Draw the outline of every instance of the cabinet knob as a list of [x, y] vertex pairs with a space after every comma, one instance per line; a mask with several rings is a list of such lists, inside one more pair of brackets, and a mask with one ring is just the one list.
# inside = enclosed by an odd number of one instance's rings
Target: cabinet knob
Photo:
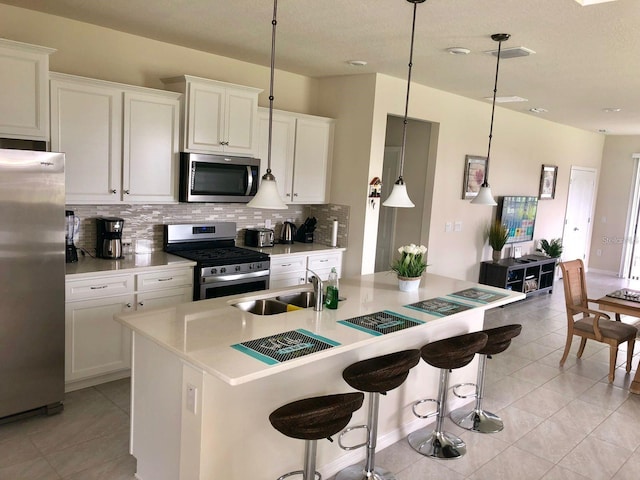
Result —
[[109, 192], [112, 194], [116, 194], [117, 192], [117, 190], [115, 189], [113, 189]]
[[286, 193], [287, 198], [288, 197], [291, 197], [291, 194], [290, 193]]
[[132, 304], [131, 303], [127, 303], [126, 306], [127, 308], [131, 308], [132, 306]]
[[144, 306], [144, 303], [143, 302], [139, 302], [138, 305], [140, 306]]
[[294, 197], [297, 197], [299, 195], [296, 193], [294, 193]]
[[127, 190], [124, 190], [124, 194], [128, 194], [126, 195], [130, 194], [130, 192], [127, 188]]

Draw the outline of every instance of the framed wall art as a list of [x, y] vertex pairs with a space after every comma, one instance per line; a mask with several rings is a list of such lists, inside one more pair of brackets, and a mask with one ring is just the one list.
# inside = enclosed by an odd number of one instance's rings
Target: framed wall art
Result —
[[472, 199], [476, 197], [484, 180], [487, 167], [487, 158], [473, 155], [465, 155], [465, 163], [462, 198], [465, 199]]
[[539, 199], [555, 199], [556, 181], [557, 177], [558, 167], [553, 165], [544, 165], [543, 163], [542, 167], [540, 180], [539, 193]]

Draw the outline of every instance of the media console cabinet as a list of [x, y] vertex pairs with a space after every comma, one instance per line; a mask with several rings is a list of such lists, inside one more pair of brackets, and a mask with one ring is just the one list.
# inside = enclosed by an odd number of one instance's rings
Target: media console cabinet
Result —
[[485, 261], [481, 262], [479, 279], [479, 283], [524, 293], [528, 296], [540, 293], [551, 293], [553, 288], [557, 258], [551, 258], [539, 255], [527, 255], [520, 258], [510, 258], [502, 259], [497, 262]]

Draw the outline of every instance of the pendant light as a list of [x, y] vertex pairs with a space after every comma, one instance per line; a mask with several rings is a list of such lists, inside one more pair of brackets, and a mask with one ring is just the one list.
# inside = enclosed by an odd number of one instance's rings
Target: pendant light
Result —
[[496, 69], [493, 96], [492, 110], [490, 126], [487, 159], [485, 171], [484, 180], [476, 197], [470, 202], [473, 204], [495, 206], [497, 204], [492, 194], [488, 181], [488, 175], [493, 127], [496, 99], [498, 77], [502, 43], [510, 38], [510, 34], [502, 33], [491, 35], [493, 40], [498, 42], [498, 47]]
[[288, 207], [282, 200], [279, 194], [275, 177], [271, 171], [272, 138], [273, 118], [273, 103], [274, 97], [273, 93], [275, 62], [275, 47], [277, 19], [277, 0], [274, 0], [273, 17], [272, 22], [272, 40], [271, 53], [270, 76], [269, 110], [268, 125], [268, 143], [267, 166], [266, 173], [262, 176], [258, 190], [255, 197], [246, 205], [251, 208], [272, 209], [287, 209]]
[[406, 185], [403, 179], [403, 172], [405, 156], [406, 135], [409, 99], [411, 79], [413, 52], [414, 46], [415, 26], [417, 3], [424, 3], [425, 0], [406, 0], [410, 3], [414, 4], [409, 61], [408, 68], [408, 75], [407, 86], [402, 138], [400, 166], [400, 172], [398, 180], [395, 183], [391, 193], [382, 205], [389, 207], [410, 208], [415, 206], [409, 197], [407, 192]]

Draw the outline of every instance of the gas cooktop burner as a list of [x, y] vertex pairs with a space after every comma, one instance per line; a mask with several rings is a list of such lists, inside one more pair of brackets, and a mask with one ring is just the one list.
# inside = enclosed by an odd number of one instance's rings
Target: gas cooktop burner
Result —
[[262, 261], [268, 259], [268, 255], [263, 253], [238, 247], [222, 247], [218, 248], [173, 251], [173, 254], [195, 261], [201, 266], [215, 266], [227, 264], [245, 263], [249, 262]]

